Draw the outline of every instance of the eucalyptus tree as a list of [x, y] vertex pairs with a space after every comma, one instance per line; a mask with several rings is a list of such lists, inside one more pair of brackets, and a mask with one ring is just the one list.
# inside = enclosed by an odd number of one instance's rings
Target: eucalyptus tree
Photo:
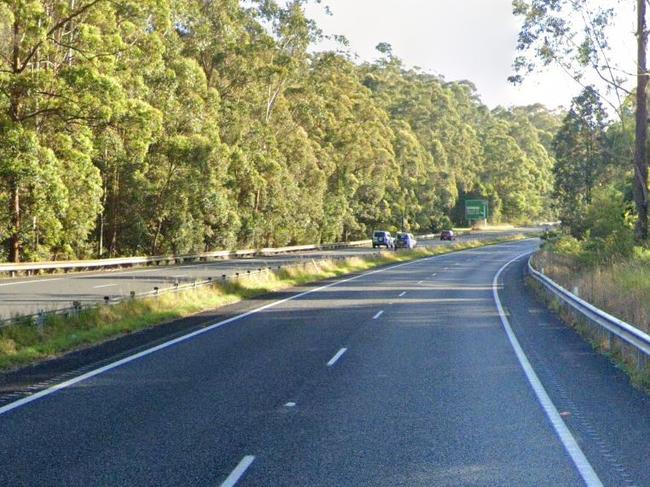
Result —
[[[633, 179], [634, 197], [637, 219], [635, 226], [635, 236], [638, 241], [646, 241], [648, 237], [648, 225], [647, 92], [648, 75], [647, 68], [647, 23], [646, 18], [647, 0], [638, 0], [634, 3], [630, 2], [628, 8], [636, 7], [636, 35], [637, 47], [635, 59], [617, 60], [613, 58], [609, 38], [609, 32], [622, 2], [614, 0], [595, 3], [588, 0], [513, 0], [514, 13], [523, 18], [523, 25], [519, 35], [517, 47], [523, 54], [516, 59], [514, 66], [516, 73], [510, 80], [518, 84], [528, 74], [542, 66], [557, 65], [576, 81], [586, 88], [594, 78], [604, 85], [604, 92], [599, 93], [602, 98], [617, 114], [621, 122], [625, 122], [624, 113], [625, 98], [631, 94], [625, 84], [636, 77], [635, 103], [635, 146], [633, 164]], [[628, 75], [624, 65], [632, 65], [633, 73]]]
[[128, 55], [141, 36], [147, 36], [147, 30], [135, 27], [156, 20], [149, 12], [150, 2], [94, 0], [5, 0], [0, 3], [0, 35], [4, 41], [0, 46], [0, 122], [1, 180], [6, 207], [5, 229], [8, 234], [8, 257], [17, 262], [23, 253], [32, 255], [40, 243], [47, 242], [51, 249], [73, 254], [78, 242], [83, 242], [91, 230], [100, 207], [101, 189], [100, 172], [91, 164], [94, 153], [94, 128], [109, 123], [129, 95], [118, 80], [119, 59]]
[[587, 87], [579, 96], [574, 99], [561, 127], [554, 140], [554, 147], [556, 159], [554, 201], [557, 206], [562, 223], [568, 228], [574, 236], [583, 236], [586, 231], [585, 224], [585, 217], [595, 189], [602, 181], [607, 159], [606, 125], [605, 124], [606, 114], [594, 88]]

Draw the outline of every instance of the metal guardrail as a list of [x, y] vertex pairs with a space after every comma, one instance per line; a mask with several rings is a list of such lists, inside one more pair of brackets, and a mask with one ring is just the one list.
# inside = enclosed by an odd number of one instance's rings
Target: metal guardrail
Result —
[[[74, 315], [84, 310], [96, 308], [100, 306], [117, 304], [132, 299], [161, 295], [168, 293], [173, 293], [222, 282], [231, 281], [249, 277], [261, 273], [301, 266], [311, 263], [315, 265], [330, 260], [345, 260], [348, 256], [332, 256], [325, 258], [315, 259], [311, 258], [308, 260], [302, 259], [294, 264], [283, 264], [272, 267], [266, 266], [251, 270], [247, 270], [228, 275], [224, 274], [217, 278], [213, 277], [181, 284], [177, 281], [170, 287], [163, 288], [155, 287], [150, 291], [138, 293], [131, 291], [127, 296], [105, 296], [103, 300], [94, 300], [85, 304], [80, 301], [71, 301], [72, 307], [42, 310], [37, 313], [20, 315], [9, 318], [0, 319], [0, 328], [23, 322], [35, 323], [38, 327], [42, 327], [48, 315]], [[192, 258], [199, 257], [203, 259], [212, 257], [223, 258], [250, 256], [264, 256], [311, 250], [326, 250], [330, 249], [359, 247], [371, 244], [371, 240], [366, 240], [346, 243], [319, 245], [308, 245], [279, 248], [271, 248], [256, 250], [214, 252], [199, 254], [195, 256], [167, 257], [146, 257], [107, 259], [103, 259], [99, 261], [70, 261], [62, 264], [84, 264], [79, 266], [81, 269], [88, 268], [88, 262], [98, 262], [106, 265], [104, 267], [119, 266], [126, 262], [132, 265], [144, 264], [171, 260], [177, 263], [179, 258]], [[14, 266], [27, 267], [29, 263], [23, 264], [0, 264], [0, 272], [4, 272], [1, 268]], [[439, 236], [439, 234], [417, 235], [417, 239], [430, 239]], [[37, 265], [60, 264], [56, 263], [42, 263]], [[53, 269], [61, 269], [60, 266]]]
[[[73, 270], [110, 269], [149, 265], [180, 264], [190, 262], [204, 262], [214, 260], [223, 260], [237, 258], [264, 257], [289, 253], [319, 250], [331, 250], [345, 248], [353, 248], [371, 245], [372, 240], [361, 240], [359, 241], [345, 242], [329, 244], [319, 244], [303, 245], [274, 248], [268, 248], [228, 251], [217, 251], [194, 254], [174, 256], [148, 256], [86, 260], [77, 260], [44, 262], [0, 263], [0, 274], [7, 273], [12, 277], [20, 273], [28, 275], [50, 271], [58, 271], [69, 272]], [[438, 234], [417, 235], [417, 239], [425, 239], [434, 237]]]
[[530, 275], [543, 285], [554, 295], [593, 324], [598, 326], [607, 333], [611, 346], [611, 340], [618, 339], [634, 349], [637, 353], [637, 366], [642, 368], [650, 357], [650, 335], [627, 323], [601, 310], [570, 292], [534, 268], [532, 264], [533, 255], [528, 259], [528, 268]]
[[341, 248], [349, 248], [366, 246], [371, 244], [371, 240], [353, 241], [354, 242], [317, 245], [305, 245], [275, 248], [269, 248], [229, 251], [217, 251], [195, 254], [175, 256], [148, 256], [86, 260], [42, 262], [6, 263], [0, 264], [0, 274], [9, 273], [12, 277], [19, 273], [24, 273], [29, 275], [43, 271], [61, 271], [68, 272], [72, 270], [107, 269], [147, 265], [176, 264], [191, 262], [263, 256], [269, 256], [297, 252], [315, 250], [329, 250]]
[[286, 264], [274, 266], [267, 266], [252, 270], [248, 270], [229, 275], [223, 274], [217, 278], [211, 277], [201, 280], [196, 280], [181, 285], [177, 280], [172, 286], [164, 288], [155, 287], [150, 291], [137, 293], [133, 291], [127, 296], [104, 297], [104, 301], [94, 301], [84, 304], [80, 301], [72, 301], [71, 307], [48, 310], [43, 310], [37, 313], [22, 315], [10, 318], [0, 319], [0, 329], [19, 323], [32, 323], [41, 329], [44, 325], [46, 317], [52, 315], [74, 316], [83, 311], [97, 308], [101, 306], [114, 305], [134, 299], [159, 296], [165, 294], [175, 293], [224, 282], [249, 278], [256, 275], [303, 266], [310, 263], [316, 266], [320, 263], [333, 260], [345, 260], [346, 256], [333, 256], [326, 259], [312, 259], [308, 261], [301, 261], [294, 264]]

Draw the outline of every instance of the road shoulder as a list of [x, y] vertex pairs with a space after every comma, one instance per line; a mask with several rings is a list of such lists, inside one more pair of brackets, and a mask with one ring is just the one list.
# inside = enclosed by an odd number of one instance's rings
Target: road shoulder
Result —
[[525, 284], [526, 264], [525, 259], [515, 263], [503, 272], [504, 289], [499, 294], [516, 336], [552, 400], [559, 409], [564, 420], [605, 484], [612, 485], [650, 485], [650, 474], [645, 463], [650, 450], [647, 439], [650, 435], [650, 397], [632, 386], [627, 375], [604, 356], [595, 351], [577, 332], [568, 326], [544, 305]]

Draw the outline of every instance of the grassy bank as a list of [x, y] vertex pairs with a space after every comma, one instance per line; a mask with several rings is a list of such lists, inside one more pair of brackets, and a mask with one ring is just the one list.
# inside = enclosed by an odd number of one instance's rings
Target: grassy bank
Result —
[[487, 242], [475, 241], [458, 242], [452, 245], [429, 248], [419, 248], [411, 251], [385, 252], [378, 255], [351, 258], [341, 261], [319, 261], [255, 275], [249, 278], [221, 283], [172, 294], [165, 294], [155, 297], [127, 301], [110, 306], [102, 306], [82, 311], [75, 316], [49, 315], [45, 318], [45, 323], [40, 327], [28, 320], [0, 329], [0, 369], [15, 367], [39, 361], [129, 333], [264, 294], [316, 281], [368, 270], [381, 265], [403, 262], [435, 255], [523, 238], [523, 235]]
[[[593, 259], [593, 255], [576, 251], [560, 241], [548, 245], [534, 257], [534, 266], [562, 286], [593, 305], [649, 334], [650, 332], [650, 250], [637, 248], [627, 255], [604, 259]], [[576, 314], [568, 311], [558, 302], [554, 300], [549, 304], [565, 321], [591, 342], [596, 349], [610, 357], [612, 361], [627, 372], [634, 384], [650, 393], [650, 365], [642, 366], [633, 348], [621, 346], [614, 341], [610, 342], [604, 334], [596, 332]]]
[[598, 265], [586, 265], [580, 258], [555, 253], [551, 251], [543, 251], [535, 256], [535, 267], [544, 269], [545, 274], [564, 287], [601, 309], [635, 326], [646, 333], [650, 333], [650, 259], [637, 254], [622, 260]]
[[626, 346], [614, 340], [610, 340], [607, 333], [587, 321], [584, 317], [567, 306], [554, 295], [550, 295], [543, 285], [529, 277], [528, 284], [542, 301], [568, 325], [573, 328], [596, 350], [609, 358], [617, 366], [626, 372], [634, 385], [650, 393], [650, 364], [643, 365], [639, 364], [636, 352], [632, 347]]

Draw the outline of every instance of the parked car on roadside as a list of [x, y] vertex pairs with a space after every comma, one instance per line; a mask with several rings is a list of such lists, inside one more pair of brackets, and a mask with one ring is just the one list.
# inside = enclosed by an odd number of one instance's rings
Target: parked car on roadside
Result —
[[409, 233], [401, 232], [397, 232], [395, 240], [395, 248], [401, 248], [412, 249], [416, 247], [417, 242], [413, 235]]
[[372, 244], [373, 248], [381, 247], [385, 247], [388, 249], [394, 249], [395, 242], [389, 231], [374, 231], [372, 239]]
[[443, 230], [440, 235], [440, 240], [447, 240], [451, 241], [456, 239], [453, 230]]

